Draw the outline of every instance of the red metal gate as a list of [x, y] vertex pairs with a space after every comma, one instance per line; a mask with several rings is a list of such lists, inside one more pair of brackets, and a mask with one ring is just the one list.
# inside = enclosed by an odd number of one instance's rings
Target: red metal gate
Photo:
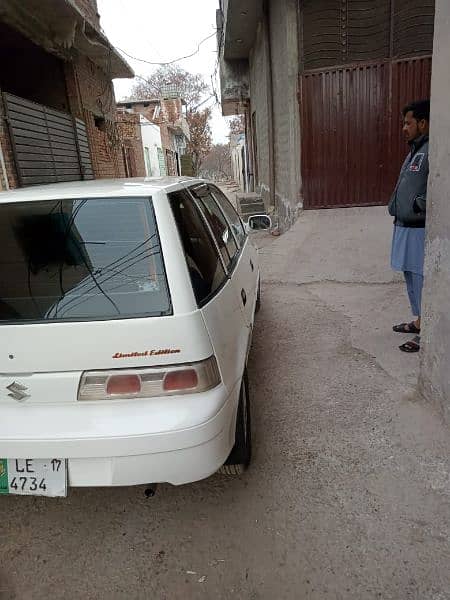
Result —
[[431, 67], [431, 56], [412, 59], [359, 64], [305, 72], [301, 77], [302, 171], [304, 202], [305, 208], [318, 208], [375, 205], [382, 205], [387, 203], [407, 148], [402, 138], [400, 112], [402, 107], [411, 100], [427, 97], [430, 91]]

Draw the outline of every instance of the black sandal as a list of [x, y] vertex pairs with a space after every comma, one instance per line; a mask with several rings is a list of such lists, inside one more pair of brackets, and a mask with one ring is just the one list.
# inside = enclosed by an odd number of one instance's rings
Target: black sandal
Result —
[[407, 353], [414, 353], [419, 351], [420, 349], [420, 337], [416, 336], [414, 339], [409, 341], [405, 343], [400, 346], [399, 347], [400, 350]]
[[393, 331], [395, 332], [404, 333], [419, 334], [420, 332], [420, 328], [417, 328], [414, 321], [413, 321], [409, 323], [403, 323], [398, 325], [394, 325], [393, 327]]

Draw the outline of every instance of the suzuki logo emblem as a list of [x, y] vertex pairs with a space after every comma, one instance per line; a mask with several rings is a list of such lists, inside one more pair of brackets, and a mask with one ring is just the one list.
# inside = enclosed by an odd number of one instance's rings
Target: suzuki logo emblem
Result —
[[29, 389], [28, 388], [16, 382], [14, 382], [5, 388], [11, 392], [7, 395], [20, 403], [21, 402], [31, 396], [25, 392]]

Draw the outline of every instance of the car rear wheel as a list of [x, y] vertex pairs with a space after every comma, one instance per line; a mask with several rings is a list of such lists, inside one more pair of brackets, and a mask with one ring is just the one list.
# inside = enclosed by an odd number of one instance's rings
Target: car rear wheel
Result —
[[221, 467], [220, 472], [229, 475], [240, 475], [246, 470], [250, 463], [252, 450], [251, 439], [251, 428], [250, 407], [248, 389], [248, 378], [246, 369], [242, 379], [236, 423], [235, 444], [225, 464]]
[[261, 307], [261, 280], [259, 280], [258, 284], [257, 297], [256, 299], [255, 312], [258, 313]]

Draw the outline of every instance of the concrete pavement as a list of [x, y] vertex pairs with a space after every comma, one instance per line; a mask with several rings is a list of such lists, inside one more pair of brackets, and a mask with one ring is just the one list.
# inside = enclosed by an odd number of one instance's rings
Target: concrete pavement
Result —
[[161, 485], [155, 498], [146, 501], [141, 489], [73, 490], [66, 500], [1, 497], [0, 600], [98, 599], [313, 600], [450, 600], [450, 521], [449, 434], [432, 407], [425, 404], [414, 392], [419, 357], [401, 354], [396, 348], [405, 336], [392, 333], [390, 325], [409, 316], [404, 286], [387, 268], [391, 225], [382, 208], [304, 212], [293, 229], [279, 238], [258, 234], [254, 237], [261, 246], [264, 277], [262, 308], [257, 321], [249, 368], [253, 409], [254, 463], [246, 475], [235, 480], [216, 475], [202, 482], [179, 488]]
[[303, 286], [334, 310], [346, 316], [350, 323], [350, 334], [355, 347], [367, 352], [395, 379], [412, 385], [416, 384], [419, 361], [419, 355], [406, 356], [398, 350], [398, 345], [411, 338], [392, 332], [392, 325], [412, 318], [402, 275], [391, 271], [389, 267], [392, 230], [391, 219], [386, 213], [386, 207], [359, 208], [315, 211], [305, 211], [295, 226], [282, 237], [278, 244], [271, 245], [269, 250], [262, 250], [264, 255], [264, 273], [266, 282], [288, 286]]

